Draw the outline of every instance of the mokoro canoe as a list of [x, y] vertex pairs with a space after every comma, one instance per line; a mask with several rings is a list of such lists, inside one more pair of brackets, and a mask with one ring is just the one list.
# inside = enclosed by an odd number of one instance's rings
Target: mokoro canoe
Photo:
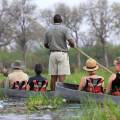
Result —
[[[0, 91], [0, 95], [8, 97], [14, 97], [23, 98], [27, 98], [34, 95], [41, 95], [41, 93], [39, 92], [28, 91], [20, 90], [9, 89], [1, 88]], [[48, 91], [43, 94], [49, 97], [53, 97], [55, 94], [55, 92], [53, 91]]]
[[101, 103], [106, 102], [110, 101], [108, 102], [118, 103], [116, 104], [120, 103], [120, 97], [118, 96], [113, 96], [105, 94], [101, 95], [102, 94], [96, 94], [82, 91], [78, 90], [78, 87], [80, 86], [72, 84], [64, 83], [57, 82], [56, 85], [56, 95], [64, 98], [68, 101], [77, 102], [81, 102], [79, 103], [85, 102], [83, 103], [88, 102], [103, 102]]

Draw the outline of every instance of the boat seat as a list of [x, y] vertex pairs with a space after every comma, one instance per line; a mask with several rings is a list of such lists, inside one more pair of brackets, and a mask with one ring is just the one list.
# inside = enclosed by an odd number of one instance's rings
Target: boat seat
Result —
[[74, 84], [63, 83], [63, 85], [66, 89], [67, 88], [75, 90], [78, 90], [79, 86], [80, 85]]

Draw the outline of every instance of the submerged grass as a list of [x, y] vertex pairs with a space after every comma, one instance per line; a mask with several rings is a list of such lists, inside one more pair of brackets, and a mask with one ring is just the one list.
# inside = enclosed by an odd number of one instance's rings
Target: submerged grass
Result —
[[6, 77], [4, 75], [0, 74], [0, 87], [3, 88], [4, 86], [4, 80], [6, 80]]
[[40, 94], [38, 95], [32, 96], [27, 99], [26, 102], [27, 109], [31, 111], [35, 111], [40, 108], [40, 107], [44, 109], [45, 108], [52, 108], [50, 109], [54, 108], [58, 108], [64, 104], [64, 102], [62, 98], [60, 97], [54, 97], [50, 98], [46, 96], [41, 94], [40, 96]]
[[4, 91], [0, 89], [0, 100], [4, 99], [5, 98]]

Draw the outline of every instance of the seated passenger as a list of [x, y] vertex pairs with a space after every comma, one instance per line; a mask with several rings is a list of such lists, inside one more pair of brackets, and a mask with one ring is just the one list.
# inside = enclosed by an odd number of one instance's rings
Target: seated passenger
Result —
[[34, 70], [36, 75], [35, 76], [30, 78], [28, 82], [27, 89], [27, 90], [31, 90], [36, 92], [41, 91], [41, 92], [45, 92], [47, 89], [48, 82], [47, 79], [41, 76], [42, 70], [42, 65], [40, 64], [36, 64]]
[[88, 72], [88, 75], [82, 78], [80, 82], [79, 89], [80, 90], [82, 90], [88, 92], [96, 93], [100, 93], [100, 94], [104, 92], [104, 78], [100, 76], [96, 75], [96, 72], [99, 68], [99, 66], [98, 66], [96, 61], [95, 60], [90, 58], [90, 60], [89, 58], [86, 62], [86, 66], [83, 67], [84, 70]]
[[24, 68], [22, 61], [17, 60], [17, 61], [14, 62], [11, 66], [13, 70], [13, 72], [9, 74], [7, 79], [5, 83], [5, 88], [9, 88], [7, 87], [14, 89], [22, 90], [26, 90], [27, 83], [29, 78], [27, 74], [23, 72], [23, 68]]
[[114, 63], [116, 74], [112, 74], [110, 78], [109, 77], [109, 81], [106, 91], [106, 93], [117, 96], [120, 96], [120, 57], [119, 57], [115, 59], [114, 62]]

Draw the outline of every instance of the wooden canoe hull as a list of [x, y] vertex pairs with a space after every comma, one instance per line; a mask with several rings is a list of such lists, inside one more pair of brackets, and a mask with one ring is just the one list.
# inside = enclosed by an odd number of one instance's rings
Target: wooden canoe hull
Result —
[[[0, 91], [1, 94], [3, 94], [3, 96], [10, 97], [14, 97], [23, 98], [27, 98], [31, 96], [38, 95], [42, 94], [43, 93], [30, 91], [19, 90], [9, 89], [1, 88]], [[47, 96], [50, 97], [51, 97], [55, 95], [55, 92], [51, 91], [48, 91], [43, 94]]]
[[95, 94], [82, 91], [79, 91], [78, 89], [78, 85], [75, 85], [66, 83], [62, 83], [58, 82], [56, 85], [56, 95], [59, 96], [63, 97], [64, 98], [69, 101], [76, 102], [82, 102], [80, 103], [85, 102], [103, 102], [101, 103], [109, 101], [114, 103], [118, 103], [116, 104], [120, 103], [120, 97], [118, 96], [113, 96], [105, 94], [101, 95], [102, 94]]
[[[82, 91], [79, 91], [78, 89], [78, 85], [76, 85], [65, 83], [59, 83], [59, 81], [56, 85], [56, 89], [55, 93], [54, 91], [49, 91], [45, 93], [46, 96], [51, 97], [57, 96], [65, 98], [67, 101], [76, 102], [102, 102], [102, 103], [106, 101], [112, 101], [114, 103], [120, 104], [120, 97], [118, 96], [113, 96], [105, 94], [103, 95], [90, 93]], [[13, 97], [24, 98], [26, 98], [34, 95], [38, 95], [42, 93], [38, 92], [34, 92], [30, 91], [19, 90], [9, 89], [1, 88], [0, 91], [1, 94], [2, 92], [3, 96]]]

